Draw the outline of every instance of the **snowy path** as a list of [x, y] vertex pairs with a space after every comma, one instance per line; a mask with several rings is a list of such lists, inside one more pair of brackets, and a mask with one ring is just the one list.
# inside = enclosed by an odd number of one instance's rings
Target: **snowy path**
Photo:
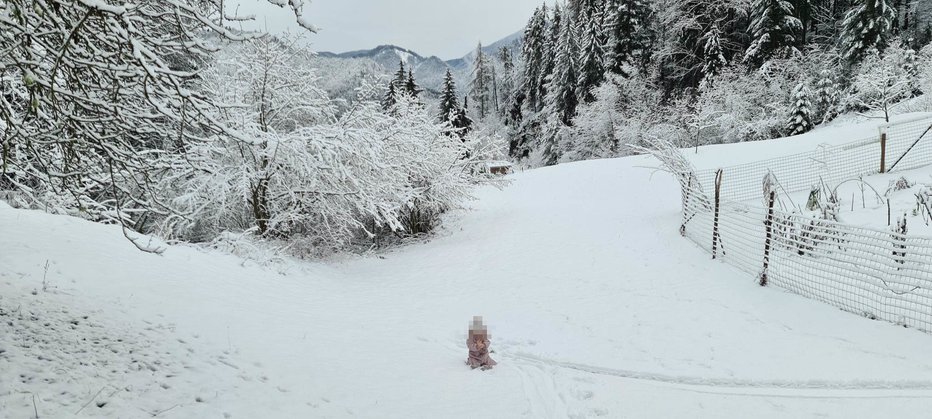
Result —
[[[134, 417], [141, 409], [168, 418], [209, 417], [508, 417], [580, 418], [585, 417], [924, 417], [932, 406], [932, 336], [859, 317], [773, 289], [762, 289], [744, 274], [713, 261], [678, 235], [678, 191], [672, 179], [640, 168], [647, 160], [631, 158], [566, 165], [518, 174], [508, 190], [483, 190], [474, 208], [434, 240], [370, 258], [353, 258], [327, 264], [293, 264], [282, 275], [227, 256], [174, 247], [163, 256], [140, 254], [123, 241], [118, 229], [42, 214], [1, 208], [0, 309], [10, 312], [20, 306], [94, 313], [104, 328], [153, 348], [164, 361], [183, 365], [165, 388], [150, 385], [158, 374], [116, 373], [73, 377], [72, 398], [57, 398], [49, 385], [21, 382], [0, 353], [0, 416], [27, 417], [33, 413], [31, 394], [36, 393], [45, 417], [71, 416], [106, 383], [125, 379], [137, 384], [98, 407], [92, 402], [77, 417]], [[491, 327], [493, 356], [501, 365], [488, 373], [463, 367], [465, 329], [471, 315], [484, 315]], [[55, 292], [41, 291], [46, 261], [51, 265], [46, 280]], [[0, 335], [0, 348], [12, 347], [16, 339]], [[132, 360], [108, 356], [111, 365]], [[156, 331], [145, 331], [146, 321], [159, 325]]]

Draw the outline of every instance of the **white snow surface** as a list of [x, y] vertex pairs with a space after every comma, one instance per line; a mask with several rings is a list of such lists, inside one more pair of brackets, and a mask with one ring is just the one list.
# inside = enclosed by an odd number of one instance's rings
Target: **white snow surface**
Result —
[[[853, 115], [845, 115], [840, 118], [805, 134], [765, 141], [757, 141], [728, 144], [719, 144], [700, 147], [697, 154], [694, 149], [684, 149], [683, 152], [698, 170], [731, 166], [791, 155], [815, 150], [820, 145], [832, 146], [879, 138], [880, 134], [880, 127], [889, 124], [882, 118], [866, 118]], [[914, 112], [905, 114], [891, 116], [891, 124], [901, 123], [931, 117], [932, 113], [924, 112]]]
[[[571, 164], [512, 174], [513, 184], [504, 190], [482, 189], [472, 210], [452, 214], [442, 232], [431, 241], [372, 256], [314, 263], [291, 261], [270, 270], [228, 255], [182, 246], [171, 247], [162, 255], [140, 253], [114, 227], [0, 205], [0, 417], [161, 418], [476, 418], [644, 418], [927, 417], [932, 405], [932, 336], [861, 317], [772, 288], [762, 288], [742, 272], [715, 261], [680, 235], [679, 190], [672, 177], [642, 168], [657, 163], [642, 156]], [[483, 372], [465, 367], [465, 333], [472, 315], [483, 315], [490, 326], [496, 368]]]

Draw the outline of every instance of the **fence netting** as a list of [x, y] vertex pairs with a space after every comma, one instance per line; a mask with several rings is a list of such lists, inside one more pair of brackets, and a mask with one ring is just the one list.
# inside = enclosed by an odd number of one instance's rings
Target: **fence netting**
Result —
[[[932, 117], [923, 116], [881, 126], [877, 133], [866, 133], [860, 138], [838, 145], [818, 145], [814, 150], [785, 156], [728, 167], [725, 171], [727, 178], [722, 187], [720, 198], [737, 201], [757, 199], [761, 196], [761, 179], [770, 172], [777, 181], [781, 189], [790, 192], [805, 190], [823, 183], [830, 185], [861, 176], [878, 173], [882, 167], [882, 159], [884, 171], [902, 171], [932, 164]], [[716, 169], [698, 170], [694, 175], [707, 191], [713, 190]]]
[[[836, 182], [863, 175], [878, 173], [881, 167], [880, 142], [886, 140], [886, 169], [900, 171], [932, 164], [932, 116], [883, 126], [876, 137], [886, 133], [886, 138], [865, 139], [804, 153], [712, 171], [696, 172], [681, 153], [663, 140], [656, 140], [651, 151], [679, 180], [682, 190], [682, 217], [681, 233], [714, 257], [756, 277], [764, 284], [776, 286], [860, 315], [932, 332], [932, 237], [918, 237], [883, 229], [841, 223], [808, 215], [786, 212], [774, 208], [772, 196], [768, 201], [763, 185], [764, 176], [772, 172], [780, 184], [773, 194], [804, 191], [821, 182]], [[715, 193], [719, 176], [719, 194]]]

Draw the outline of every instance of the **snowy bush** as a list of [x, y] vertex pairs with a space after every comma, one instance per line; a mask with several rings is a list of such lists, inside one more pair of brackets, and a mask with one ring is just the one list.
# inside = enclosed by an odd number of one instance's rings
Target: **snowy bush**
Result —
[[893, 106], [898, 102], [912, 97], [919, 91], [920, 73], [915, 52], [896, 41], [882, 54], [874, 48], [866, 52], [862, 61], [855, 71], [849, 94], [846, 100], [849, 109], [860, 111], [876, 111], [881, 112], [888, 123]]
[[687, 134], [682, 119], [681, 109], [662, 105], [662, 98], [659, 90], [643, 74], [635, 73], [628, 77], [609, 75], [607, 80], [593, 91], [596, 101], [580, 105], [573, 127], [564, 127], [560, 134], [561, 162], [565, 162], [628, 155], [638, 152], [645, 143], [645, 139], [651, 137], [662, 137], [679, 144]]
[[706, 121], [710, 127], [703, 136], [717, 142], [730, 143], [744, 141], [753, 141], [781, 137], [785, 130], [794, 81], [799, 77], [795, 68], [784, 60], [767, 61], [760, 69], [748, 75], [745, 66], [735, 65], [724, 68], [719, 76], [704, 89], [700, 91], [697, 107], [706, 117]]
[[932, 110], [932, 44], [929, 44], [922, 49], [918, 55], [918, 59], [919, 65], [918, 69], [919, 75], [919, 88], [922, 94], [922, 101], [924, 105], [924, 111]]
[[415, 98], [401, 94], [388, 111], [378, 102], [383, 94], [374, 84], [363, 83], [352, 106], [337, 118], [327, 94], [317, 86], [315, 73], [309, 64], [311, 56], [289, 41], [267, 37], [227, 48], [203, 75], [203, 87], [221, 106], [214, 117], [249, 140], [222, 137], [187, 149], [187, 164], [163, 179], [162, 187], [175, 193], [171, 203], [177, 211], [160, 222], [162, 234], [191, 241], [211, 241], [229, 232], [243, 232], [282, 243], [298, 255], [318, 255], [344, 249], [361, 239], [369, 241], [388, 235], [409, 235], [429, 232], [435, 227], [441, 214], [469, 199], [472, 188], [485, 175], [472, 169], [476, 159], [489, 158], [492, 144], [502, 144], [479, 132], [466, 137], [465, 143], [456, 136], [446, 135], [450, 126], [439, 124]]
[[559, 136], [562, 157], [561, 161], [566, 162], [608, 157], [614, 156], [618, 152], [619, 142], [617, 131], [620, 125], [625, 123], [620, 108], [621, 95], [616, 80], [608, 80], [591, 91], [595, 100], [589, 103], [580, 104], [577, 115], [574, 121], [574, 126], [563, 128]]

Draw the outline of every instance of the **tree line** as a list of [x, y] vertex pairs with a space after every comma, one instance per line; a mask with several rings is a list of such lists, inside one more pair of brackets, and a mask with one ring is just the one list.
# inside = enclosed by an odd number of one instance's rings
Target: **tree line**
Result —
[[[479, 103], [490, 103], [510, 141], [508, 154], [536, 166], [568, 161], [625, 154], [646, 135], [665, 135], [680, 144], [757, 140], [804, 133], [839, 114], [852, 111], [889, 110], [893, 103], [921, 95], [928, 71], [924, 68], [932, 35], [932, 2], [925, 0], [571, 0], [538, 7], [524, 29], [523, 45], [514, 58], [508, 50], [488, 58], [479, 49], [472, 77], [473, 96]], [[511, 87], [490, 94], [485, 87], [495, 74], [513, 80]], [[481, 120], [488, 120], [487, 112], [473, 113]], [[491, 57], [497, 65], [482, 63]]]

